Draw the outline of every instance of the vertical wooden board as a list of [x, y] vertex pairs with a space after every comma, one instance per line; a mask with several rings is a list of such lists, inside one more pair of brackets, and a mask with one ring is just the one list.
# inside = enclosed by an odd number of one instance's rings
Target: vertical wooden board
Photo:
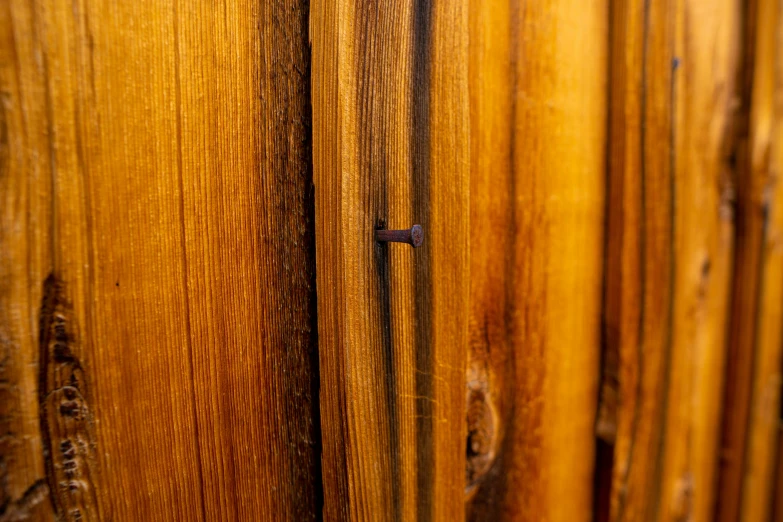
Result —
[[592, 515], [594, 428], [598, 390], [604, 210], [608, 3], [522, 2], [509, 4], [474, 2], [471, 7], [471, 138], [472, 142], [471, 205], [471, 348], [468, 375], [469, 412], [468, 513], [472, 519], [555, 520], [589, 520]]
[[740, 4], [733, 0], [726, 0], [718, 3], [686, 0], [677, 3], [675, 29], [675, 54], [679, 65], [674, 76], [673, 102], [675, 106], [674, 141], [674, 225], [675, 243], [673, 316], [670, 358], [668, 364], [664, 440], [661, 450], [662, 474], [656, 516], [663, 520], [713, 520], [720, 434], [720, 422], [728, 313], [732, 269], [734, 226], [732, 203], [734, 191], [731, 155], [734, 146], [733, 119], [736, 103], [736, 82], [739, 62]]
[[512, 314], [512, 341], [516, 350], [514, 395], [518, 406], [511, 421], [512, 439], [519, 452], [513, 457], [522, 473], [510, 473], [506, 488], [509, 513], [518, 513], [524, 519], [585, 520], [591, 517], [594, 444], [591, 436], [595, 417], [598, 381], [605, 163], [607, 35], [608, 7], [606, 3], [557, 2], [553, 3], [529, 2], [521, 8], [518, 47], [512, 50], [515, 65], [514, 168], [515, 241], [512, 255], [516, 261], [512, 298], [519, 306]]
[[772, 514], [774, 490], [774, 460], [778, 449], [779, 413], [781, 377], [780, 285], [779, 222], [781, 153], [781, 51], [782, 17], [779, 2], [750, 2], [747, 10], [745, 48], [744, 147], [738, 159], [742, 174], [738, 182], [738, 244], [730, 351], [731, 364], [728, 368], [722, 453], [725, 457], [720, 472], [719, 520], [766, 520], [780, 514]]
[[763, 220], [758, 270], [759, 282], [753, 340], [753, 363], [747, 422], [747, 431], [741, 488], [740, 520], [763, 521], [770, 520], [773, 504], [780, 420], [783, 361], [783, 248], [783, 185], [779, 177], [783, 170], [783, 7], [780, 2], [761, 0], [758, 4], [755, 32], [755, 52], [750, 119], [749, 161], [752, 187], [759, 190], [751, 195], [751, 210], [760, 213]]
[[[221, 518], [313, 519], [319, 510], [313, 233], [310, 143], [309, 64], [306, 3], [288, 2], [271, 5], [129, 4], [48, 1], [10, 3], [12, 40], [3, 42], [3, 56], [12, 56], [19, 99], [4, 100], [4, 121], [10, 121], [5, 199], [20, 201], [2, 218], [4, 246], [18, 228], [28, 233], [10, 267], [24, 276], [19, 287], [2, 293], [3, 326], [12, 325], [14, 357], [38, 366], [37, 385], [26, 385], [26, 418], [34, 417], [42, 436], [32, 433], [29, 439], [44, 462], [25, 466], [39, 475], [45, 469], [53, 506], [60, 519], [164, 520]], [[12, 72], [3, 63], [4, 86]]]
[[513, 460], [507, 458], [504, 449], [508, 421], [514, 406], [514, 352], [510, 337], [509, 314], [513, 307], [511, 279], [514, 267], [510, 253], [514, 238], [513, 219], [513, 173], [512, 146], [514, 119], [514, 72], [511, 52], [519, 30], [519, 6], [512, 1], [471, 1], [470, 6], [470, 67], [469, 71], [471, 142], [470, 216], [471, 281], [467, 393], [466, 519], [497, 518], [502, 502], [501, 483]]
[[598, 465], [613, 465], [611, 489], [597, 494], [610, 496], [610, 520], [650, 520], [655, 504], [655, 493], [661, 470], [658, 456], [662, 441], [666, 391], [666, 375], [671, 341], [674, 254], [673, 212], [675, 208], [672, 163], [674, 156], [672, 140], [674, 48], [674, 2], [617, 2], [612, 5], [612, 38], [610, 102], [608, 205], [604, 307], [605, 311], [603, 369], [600, 409], [596, 427], [598, 436], [613, 447], [613, 462], [599, 462]]
[[717, 519], [724, 522], [738, 520], [748, 421], [748, 408], [750, 400], [753, 360], [755, 355], [754, 344], [760, 277], [760, 256], [763, 240], [763, 221], [760, 209], [761, 180], [752, 171], [749, 158], [750, 120], [753, 91], [758, 1], [748, 1], [742, 13], [742, 61], [739, 76], [736, 159], [736, 236], [731, 311], [729, 330], [725, 384], [717, 506]]
[[[220, 10], [205, 2], [192, 12], [192, 23], [180, 24], [177, 40], [178, 54], [179, 143], [182, 178], [185, 256], [194, 380], [209, 386], [196, 394], [196, 416], [199, 421], [199, 449], [204, 470], [214, 470], [215, 478], [204, 483], [208, 519], [252, 519], [261, 516], [299, 520], [316, 518], [319, 510], [316, 497], [320, 481], [314, 399], [317, 374], [314, 286], [314, 206], [311, 178], [309, 52], [307, 45], [307, 6], [304, 2], [247, 3]], [[211, 50], [206, 56], [191, 51], [203, 45]], [[188, 12], [190, 2], [178, 4], [179, 13]]]
[[[316, 225], [325, 519], [459, 520], [463, 515], [465, 448], [464, 386], [468, 295], [468, 188], [467, 11], [460, 2], [406, 2], [396, 5], [321, 0], [312, 4], [314, 177], [316, 188]], [[376, 227], [407, 229], [416, 222], [424, 226], [424, 245], [415, 251], [402, 244], [377, 244], [373, 238]]]

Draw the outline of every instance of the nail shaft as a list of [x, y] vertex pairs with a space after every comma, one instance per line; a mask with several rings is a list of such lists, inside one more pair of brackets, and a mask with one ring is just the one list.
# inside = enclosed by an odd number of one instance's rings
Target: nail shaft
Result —
[[415, 248], [420, 246], [423, 242], [423, 228], [419, 225], [414, 225], [411, 229], [405, 230], [376, 230], [376, 240], [379, 242], [399, 242], [409, 244]]

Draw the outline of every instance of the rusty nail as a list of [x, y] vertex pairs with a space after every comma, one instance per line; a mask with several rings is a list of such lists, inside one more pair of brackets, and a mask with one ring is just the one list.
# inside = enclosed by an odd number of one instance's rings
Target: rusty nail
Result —
[[415, 248], [421, 246], [423, 242], [423, 228], [419, 225], [414, 225], [410, 230], [376, 230], [376, 240], [379, 242], [400, 242], [409, 244]]

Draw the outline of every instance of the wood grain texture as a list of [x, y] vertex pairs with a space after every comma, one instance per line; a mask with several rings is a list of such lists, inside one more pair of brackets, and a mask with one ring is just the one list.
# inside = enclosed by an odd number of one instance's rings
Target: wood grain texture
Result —
[[607, 2], [491, 2], [471, 2], [471, 311], [468, 380], [469, 407], [468, 517], [475, 520], [589, 520], [592, 516], [594, 445], [593, 432], [598, 392], [601, 292], [603, 245], [606, 129], [608, 10]]
[[597, 426], [598, 436], [614, 444], [610, 520], [711, 520], [714, 512], [724, 362], [733, 250], [733, 173], [730, 160], [733, 150], [740, 5], [736, 2], [673, 1], [669, 2], [618, 2], [613, 5], [610, 129], [609, 209], [605, 301], [605, 346], [601, 406]]
[[[316, 187], [317, 263], [325, 519], [461, 520], [463, 513], [465, 454], [465, 354], [467, 349], [469, 144], [467, 82], [467, 8], [459, 1], [385, 3], [320, 0], [312, 4], [314, 178]], [[424, 245], [415, 251], [405, 244], [379, 244], [374, 241], [375, 227], [408, 228], [416, 222], [424, 227]]]
[[[744, 358], [740, 371], [728, 372], [738, 396], [726, 403], [738, 409], [727, 413], [728, 418], [738, 424], [730, 426], [728, 443], [735, 444], [724, 449], [732, 459], [722, 472], [721, 520], [727, 520], [733, 514], [741, 520], [764, 521], [771, 519], [779, 435], [783, 357], [783, 245], [783, 186], [780, 182], [780, 175], [783, 171], [783, 7], [780, 2], [761, 0], [756, 3], [748, 38], [752, 48], [749, 122], [746, 161], [744, 168], [745, 177], [740, 180], [740, 206], [749, 238], [747, 255], [755, 264], [755, 274], [747, 264], [737, 274], [736, 287], [739, 300], [752, 296], [754, 303], [748, 305], [753, 313], [751, 322], [745, 311], [735, 307], [735, 311], [742, 313], [732, 324], [748, 337], [735, 337], [734, 354]], [[750, 354], [735, 354], [738, 349], [750, 349]], [[748, 283], [749, 290], [742, 289], [742, 283]], [[755, 283], [742, 278], [754, 278]], [[746, 404], [736, 400], [746, 399]]]
[[42, 299], [43, 281], [47, 276], [51, 262], [50, 249], [50, 227], [38, 225], [50, 222], [51, 176], [45, 160], [48, 156], [46, 106], [40, 102], [45, 91], [40, 67], [19, 67], [20, 63], [35, 64], [39, 50], [34, 39], [23, 35], [33, 35], [36, 29], [34, 13], [29, 4], [4, 2], [0, 9], [0, 166], [0, 434], [0, 504], [4, 518], [44, 520], [53, 518], [45, 467], [45, 463], [38, 410], [38, 374], [37, 370], [39, 326], [38, 315]]
[[735, 144], [733, 126], [736, 108], [736, 85], [740, 46], [740, 3], [734, 0], [711, 2], [693, 0], [677, 4], [675, 28], [675, 55], [680, 61], [674, 76], [673, 100], [675, 113], [673, 149], [675, 207], [673, 211], [675, 247], [671, 348], [668, 366], [664, 440], [661, 453], [662, 477], [658, 514], [661, 520], [712, 520], [714, 513], [716, 474], [720, 442], [720, 424], [734, 237], [734, 193], [732, 156]]
[[666, 394], [666, 375], [671, 341], [674, 258], [673, 116], [674, 2], [629, 2], [613, 2], [610, 75], [608, 206], [604, 308], [604, 350], [600, 408], [596, 426], [598, 437], [614, 446], [613, 461], [598, 462], [599, 466], [613, 465], [609, 520], [652, 520], [655, 486], [661, 472], [656, 454], [661, 446]]
[[2, 7], [2, 175], [0, 334], [11, 409], [2, 421], [13, 437], [3, 449], [3, 500], [19, 517], [24, 509], [44, 520], [47, 507], [62, 520], [314, 519], [319, 512], [314, 264], [314, 236], [306, 2], [240, 3], [127, 3], [44, 0], [5, 2]]
[[737, 120], [737, 150], [736, 154], [737, 174], [736, 223], [737, 233], [730, 330], [728, 348], [720, 467], [719, 474], [717, 519], [725, 522], [738, 520], [746, 442], [753, 362], [755, 356], [754, 343], [760, 276], [760, 256], [763, 239], [763, 220], [758, 208], [759, 180], [752, 174], [749, 156], [750, 122], [753, 88], [758, 7], [759, 2], [749, 1], [743, 14], [742, 64], [739, 76], [740, 85], [739, 96], [740, 107]]

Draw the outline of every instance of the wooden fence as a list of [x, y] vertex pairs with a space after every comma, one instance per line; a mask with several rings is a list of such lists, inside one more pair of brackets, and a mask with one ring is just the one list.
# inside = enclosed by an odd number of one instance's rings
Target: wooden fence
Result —
[[[232, 520], [783, 521], [783, 100], [783, 1], [777, 0], [156, 0], [4, 0], [0, 13], [0, 520]], [[376, 242], [376, 229], [408, 229], [422, 225], [423, 246]]]

